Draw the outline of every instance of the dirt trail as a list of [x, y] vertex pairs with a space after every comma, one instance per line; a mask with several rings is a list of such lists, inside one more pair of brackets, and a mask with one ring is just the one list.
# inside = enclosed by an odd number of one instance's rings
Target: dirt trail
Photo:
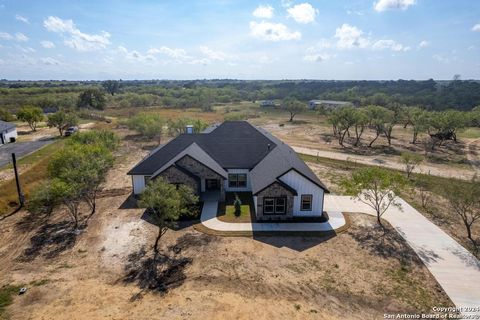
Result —
[[470, 162], [472, 167], [475, 171], [477, 175], [480, 175], [480, 159], [478, 153], [480, 139], [478, 139], [470, 142], [469, 142], [467, 146], [468, 148], [467, 158]]
[[[353, 155], [349, 154], [315, 149], [292, 145], [292, 148], [298, 153], [338, 160], [349, 161], [370, 165], [374, 165], [399, 170], [404, 170], [404, 165], [398, 162], [385, 156], [378, 155], [372, 156]], [[434, 175], [437, 176], [449, 178], [458, 178], [466, 180], [470, 180], [474, 176], [475, 172], [445, 165], [421, 164], [416, 168], [414, 172]]]

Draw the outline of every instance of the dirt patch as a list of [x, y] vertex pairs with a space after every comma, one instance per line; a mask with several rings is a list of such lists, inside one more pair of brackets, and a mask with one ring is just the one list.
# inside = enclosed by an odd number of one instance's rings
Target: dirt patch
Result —
[[[139, 145], [123, 140], [115, 167], [110, 173], [97, 204], [97, 212], [90, 220], [87, 228], [77, 235], [72, 243], [54, 240], [56, 235], [62, 235], [65, 213], [57, 210], [47, 219], [34, 220], [23, 211], [0, 222], [0, 285], [28, 283], [29, 289], [25, 295], [15, 297], [8, 311], [14, 319], [198, 319], [253, 318], [282, 319], [382, 319], [384, 312], [430, 311], [431, 306], [451, 306], [452, 304], [424, 266], [392, 229], [385, 238], [375, 226], [374, 217], [351, 214], [352, 225], [347, 231], [329, 238], [291, 236], [287, 237], [239, 237], [231, 238], [207, 235], [197, 232], [190, 226], [168, 231], [161, 242], [161, 258], [152, 264], [152, 246], [157, 228], [142, 219], [143, 210], [130, 205], [131, 199], [127, 193], [132, 184], [126, 173], [145, 153]], [[29, 261], [21, 259], [37, 240], [42, 244]], [[314, 169], [322, 172], [328, 169], [320, 165]], [[388, 248], [388, 254], [381, 251], [383, 247]], [[43, 284], [34, 287], [33, 282]]]

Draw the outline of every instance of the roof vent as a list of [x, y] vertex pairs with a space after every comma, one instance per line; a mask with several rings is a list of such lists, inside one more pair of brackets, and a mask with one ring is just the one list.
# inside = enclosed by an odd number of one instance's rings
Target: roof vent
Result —
[[193, 134], [194, 133], [194, 129], [193, 125], [186, 125], [185, 129], [185, 133], [189, 134]]
[[271, 145], [269, 142], [267, 145], [267, 150], [270, 150], [271, 149]]

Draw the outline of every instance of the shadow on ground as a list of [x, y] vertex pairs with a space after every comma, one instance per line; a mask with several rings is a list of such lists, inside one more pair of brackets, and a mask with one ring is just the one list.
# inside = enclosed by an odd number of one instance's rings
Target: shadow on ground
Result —
[[53, 259], [66, 250], [71, 249], [75, 244], [78, 233], [72, 229], [71, 221], [67, 220], [54, 223], [46, 223], [40, 227], [36, 233], [30, 238], [30, 246], [24, 250], [23, 254], [19, 258], [20, 261], [27, 262], [31, 261], [40, 256], [42, 256], [47, 259]]
[[397, 259], [403, 264], [408, 264], [412, 263], [421, 265], [422, 261], [417, 257], [420, 256], [427, 263], [434, 262], [440, 258], [436, 253], [425, 250], [420, 250], [418, 256], [400, 235], [401, 229], [397, 231], [390, 226], [386, 226], [385, 232], [379, 224], [367, 227], [361, 226], [356, 226], [348, 231], [348, 233], [358, 244], [361, 248], [367, 250], [377, 256], [387, 259], [392, 257]]
[[288, 248], [300, 252], [309, 249], [329, 240], [336, 236], [335, 232], [328, 233], [320, 236], [318, 233], [316, 235], [312, 234], [311, 236], [305, 236], [306, 232], [302, 232], [302, 236], [291, 233], [285, 232], [285, 235], [279, 235], [278, 232], [274, 235], [266, 235], [265, 232], [253, 232], [253, 240], [261, 242], [273, 246], [277, 248]]

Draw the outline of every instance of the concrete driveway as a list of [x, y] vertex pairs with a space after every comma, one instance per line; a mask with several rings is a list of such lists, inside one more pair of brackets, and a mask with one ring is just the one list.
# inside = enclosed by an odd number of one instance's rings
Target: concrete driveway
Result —
[[41, 140], [36, 141], [20, 142], [10, 143], [0, 146], [0, 168], [10, 163], [11, 163], [11, 153], [16, 153], [17, 160], [28, 154], [29, 154], [41, 148], [42, 147], [55, 141], [53, 138], [46, 138]]
[[[398, 198], [402, 208], [390, 207], [382, 217], [390, 223], [407, 242], [423, 262], [453, 302], [463, 315], [476, 317], [480, 315], [480, 261], [467, 250], [442, 230], [402, 199]], [[365, 204], [348, 196], [325, 195], [325, 201], [324, 210], [328, 212], [330, 219], [327, 223], [229, 223], [218, 220], [216, 216], [217, 210], [217, 201], [208, 201], [204, 203], [200, 222], [209, 229], [225, 232], [246, 231], [272, 231], [276, 232], [289, 231], [328, 231], [337, 229], [343, 226], [345, 222], [342, 212], [362, 213], [376, 215], [372, 208]], [[465, 310], [474, 310], [469, 312]]]
[[[453, 302], [457, 308], [462, 308], [462, 314], [473, 319], [478, 319], [480, 315], [480, 261], [452, 238], [406, 202], [399, 198], [401, 209], [390, 207], [382, 217], [392, 225], [414, 250]], [[376, 215], [372, 208], [363, 203], [348, 196], [325, 195], [325, 211], [333, 210], [344, 212], [358, 212]], [[468, 312], [469, 308], [474, 311]]]

